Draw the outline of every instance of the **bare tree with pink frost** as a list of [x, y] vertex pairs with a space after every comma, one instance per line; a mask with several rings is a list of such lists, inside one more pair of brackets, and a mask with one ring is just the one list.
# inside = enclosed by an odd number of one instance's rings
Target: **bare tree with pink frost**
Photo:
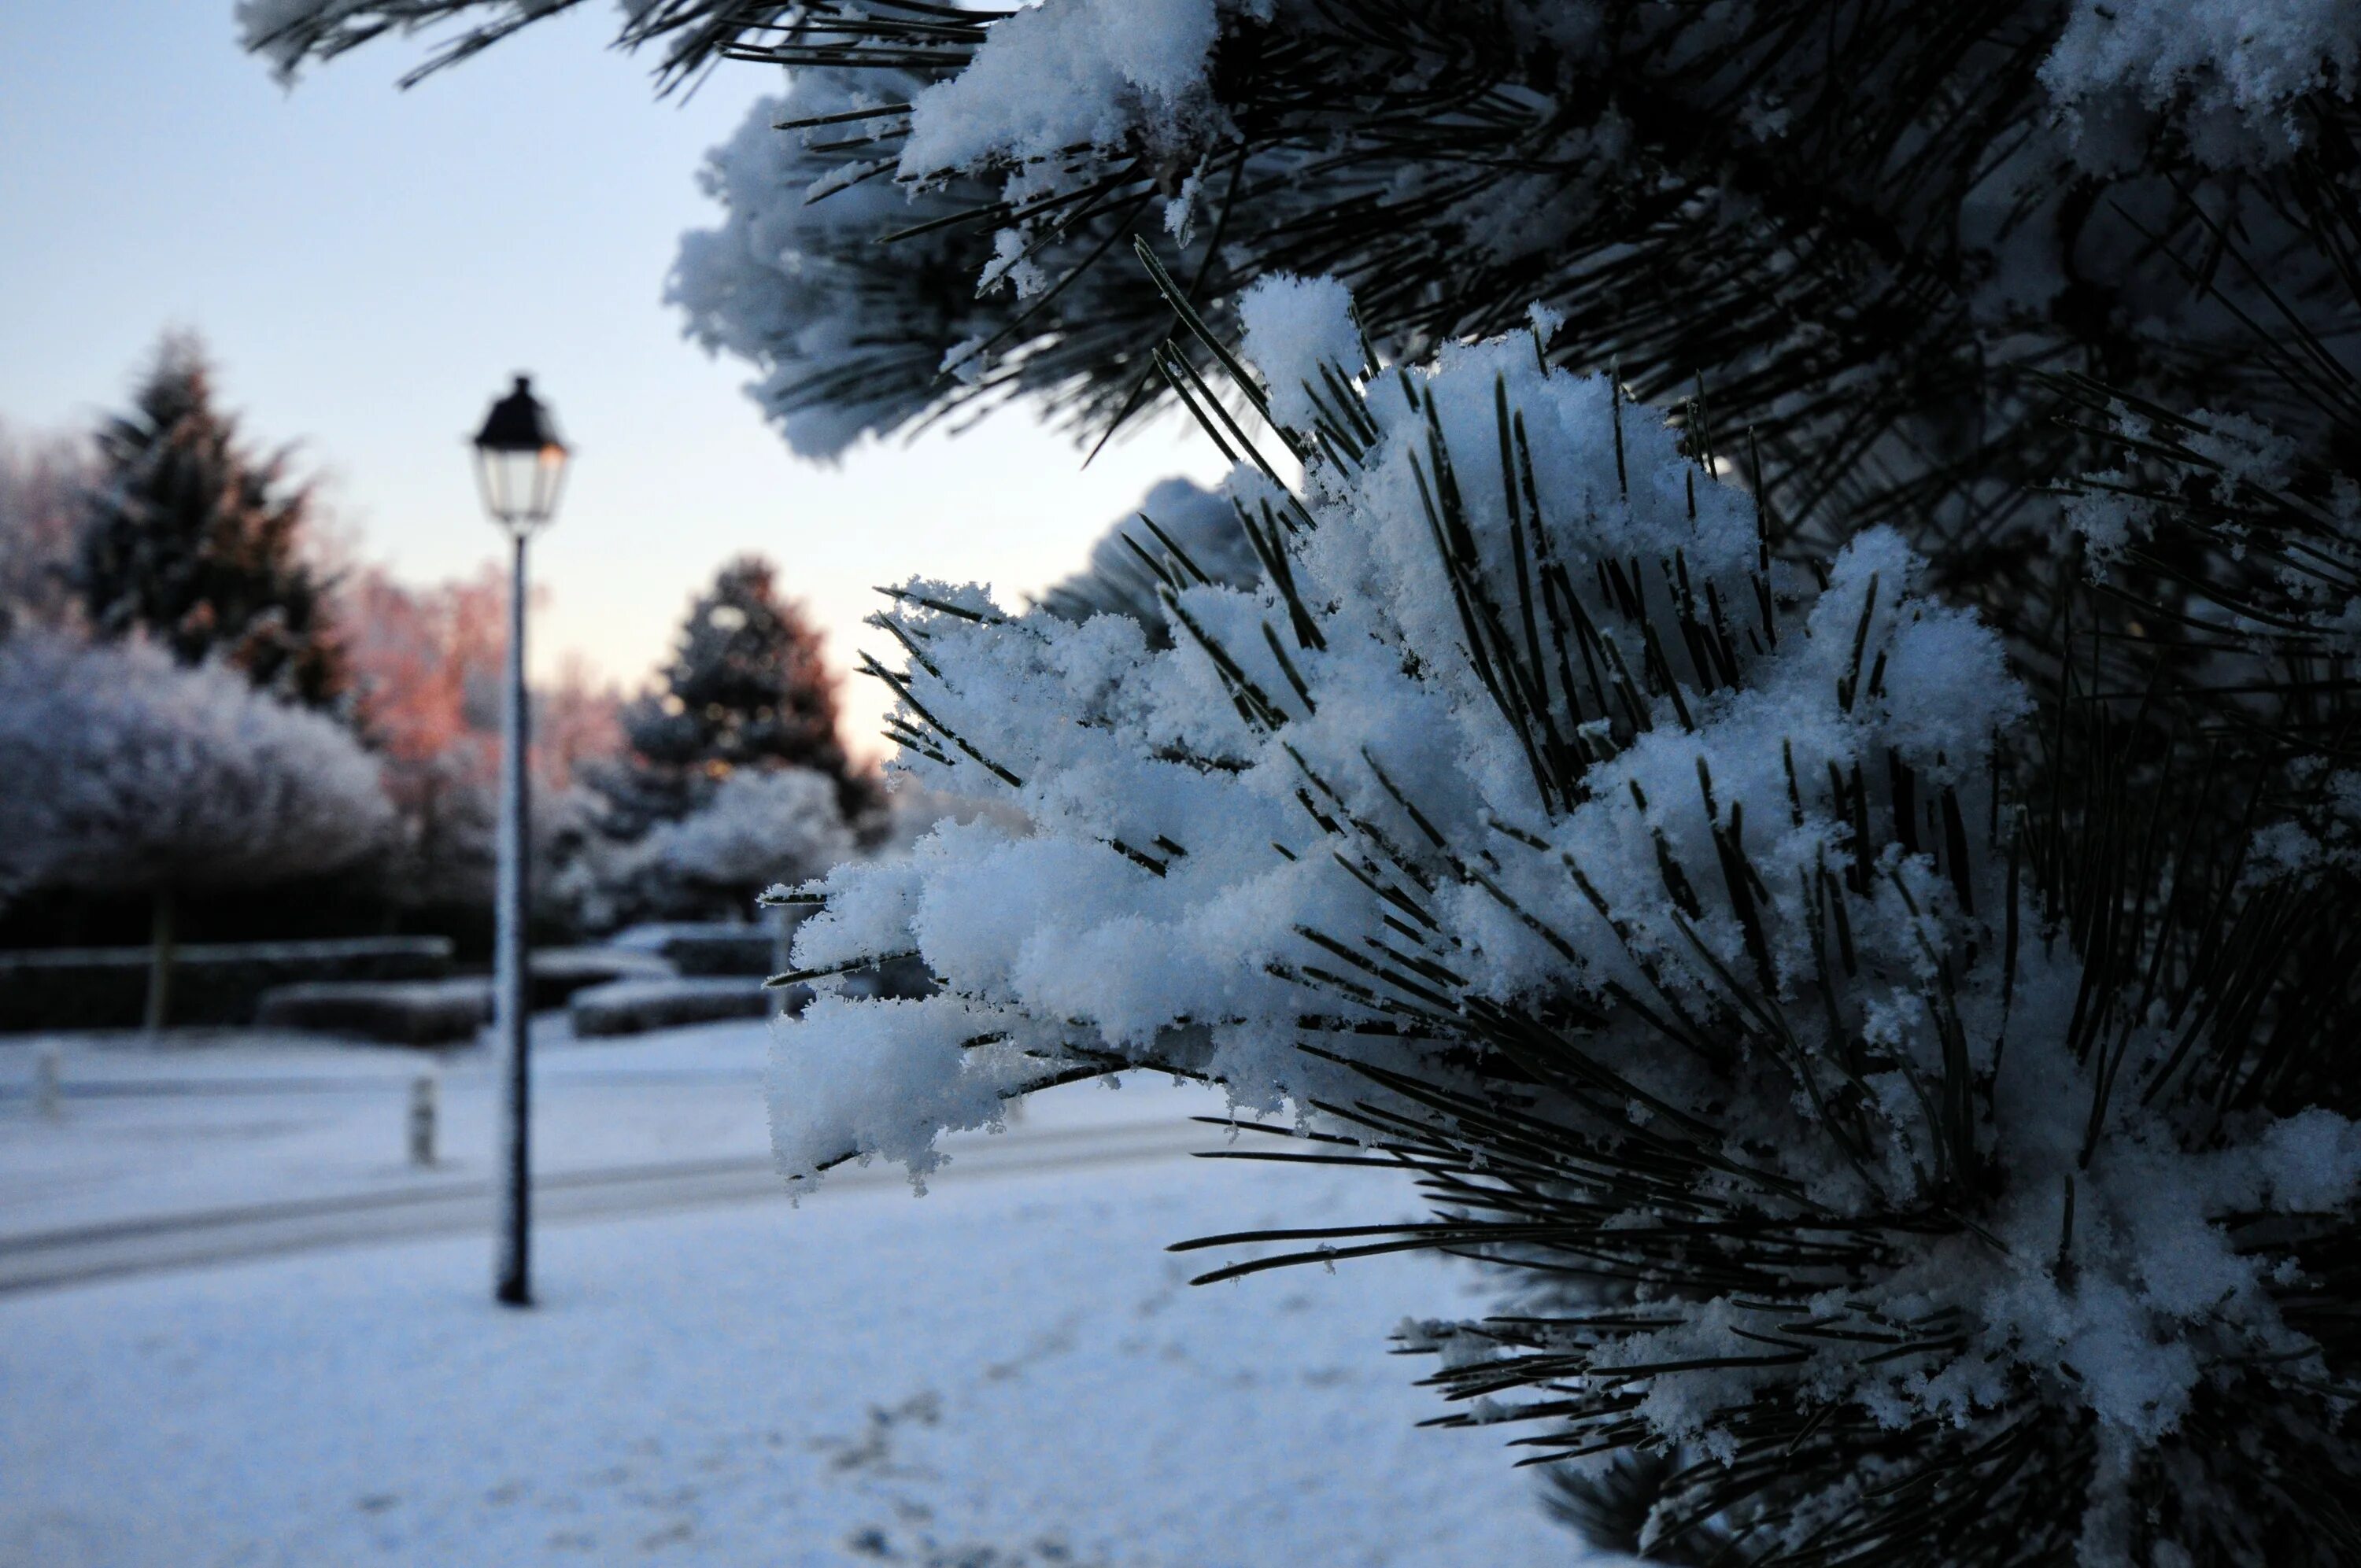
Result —
[[357, 861], [382, 843], [392, 820], [376, 762], [335, 722], [268, 698], [235, 672], [212, 664], [184, 667], [143, 641], [85, 648], [57, 638], [24, 636], [0, 645], [0, 894], [44, 886], [148, 894], [153, 908], [153, 953], [144, 1013], [148, 1028], [161, 1028], [168, 1015], [177, 904], [182, 895], [329, 873]]

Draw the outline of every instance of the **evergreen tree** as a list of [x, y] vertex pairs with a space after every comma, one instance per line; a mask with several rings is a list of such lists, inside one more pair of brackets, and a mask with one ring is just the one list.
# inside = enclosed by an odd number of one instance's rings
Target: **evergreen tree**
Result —
[[189, 665], [214, 659], [236, 668], [262, 691], [313, 707], [332, 707], [345, 691], [347, 672], [327, 603], [327, 585], [302, 555], [312, 501], [308, 490], [289, 485], [284, 454], [260, 457], [241, 444], [235, 420], [216, 407], [209, 364], [194, 339], [174, 335], [164, 340], [129, 411], [107, 421], [97, 437], [99, 469], [79, 544], [74, 577], [92, 630], [103, 639], [144, 633]]
[[[1570, 1517], [1602, 1544], [1688, 1564], [2343, 1564], [2359, 1562], [2361, 1203], [2358, 683], [2361, 386], [2361, 8], [2285, 0], [2189, 6], [2160, 0], [1065, 0], [972, 13], [903, 0], [666, 1], [626, 12], [675, 82], [722, 53], [796, 69], [714, 164], [729, 221], [686, 248], [673, 285], [700, 337], [755, 360], [757, 399], [803, 448], [1017, 394], [1107, 429], [1170, 394], [1242, 465], [1229, 487], [1263, 580], [1227, 585], [1170, 540], [1142, 541], [1161, 632], [916, 587], [893, 609], [902, 760], [935, 786], [999, 805], [906, 866], [840, 869], [796, 952], [815, 983], [887, 959], [924, 964], [939, 987], [915, 1005], [824, 994], [782, 1045], [781, 1164], [802, 1176], [858, 1154], [931, 1165], [941, 1131], [993, 1124], [1004, 1096], [1136, 1065], [1206, 1078], [1311, 1136], [1238, 1154], [1409, 1171], [1430, 1201], [1422, 1222], [1209, 1238], [1263, 1248], [1203, 1277], [1404, 1249], [1480, 1259], [1502, 1284], [1501, 1316], [1404, 1326], [1466, 1426], [1521, 1420]], [[405, 21], [478, 22], [444, 59], [532, 19], [490, 0], [249, 0], [255, 41], [291, 65]], [[876, 224], [882, 260], [838, 290], [852, 227]]]
[[832, 780], [848, 816], [869, 805], [870, 785], [852, 773], [838, 734], [835, 678], [824, 663], [820, 636], [797, 604], [778, 597], [770, 563], [748, 554], [727, 564], [690, 608], [675, 654], [653, 690], [628, 705], [620, 717], [629, 757], [596, 778], [613, 806], [613, 828], [635, 839], [657, 822], [679, 820], [704, 803], [718, 784], [738, 769], [805, 768]]
[[[1150, 10], [1106, 0], [974, 10], [839, 0], [794, 6], [669, 0], [628, 8], [621, 41], [655, 49], [673, 84], [724, 56], [792, 67], [786, 96], [759, 104], [708, 174], [727, 220], [685, 242], [671, 289], [698, 337], [755, 364], [754, 395], [800, 450], [827, 450], [983, 400], [1030, 396], [1098, 433], [1216, 367], [1237, 341], [1236, 300], [1262, 276], [1347, 276], [1376, 345], [1411, 357], [1449, 338], [1497, 334], [1537, 302], [1570, 323], [1551, 351], [1568, 368], [1606, 370], [1658, 404], [1705, 383], [1724, 428], [1753, 431], [1776, 534], [1826, 554], [1867, 522], [1904, 526], [1941, 578], [2015, 622], [2056, 534], [2051, 485], [2093, 450], [2050, 375], [2081, 372], [2171, 407], [2268, 405], [2311, 451], [2333, 434], [2243, 343], [2253, 323], [2297, 320], [2331, 343], [2356, 328], [2334, 245], [2355, 232], [2361, 29], [2350, 7], [2271, 0], [2185, 11], [2153, 0], [1993, 0], [1933, 9], [1916, 0], [1737, 0], [1719, 5], [1607, 0], [1171, 0]], [[247, 0], [247, 39], [290, 68], [396, 28], [450, 23], [457, 59], [550, 11], [492, 0]], [[1129, 255], [1148, 247], [1214, 333], [1159, 368], [1165, 308]]]

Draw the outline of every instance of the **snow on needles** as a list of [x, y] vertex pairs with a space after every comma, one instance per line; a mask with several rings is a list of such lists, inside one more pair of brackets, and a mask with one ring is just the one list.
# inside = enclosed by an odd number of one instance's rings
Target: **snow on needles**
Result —
[[2061, 104], [2075, 108], [2116, 94], [2154, 109], [2183, 102], [2198, 122], [2200, 149], [2224, 152], [2211, 161], [2235, 163], [2239, 138], [2218, 130], [2209, 137], [2202, 121], [2243, 122], [2246, 127], [2293, 140], [2301, 133], [2286, 110], [2296, 97], [2328, 87], [2350, 96], [2356, 60], [2361, 59], [2361, 9], [2337, 0], [2078, 0], [2040, 72], [2043, 83]]
[[[1209, 580], [1165, 559], [1163, 647], [1126, 615], [1010, 614], [976, 589], [913, 583], [890, 621], [906, 647], [900, 764], [929, 786], [999, 801], [1015, 813], [942, 826], [903, 861], [839, 867], [796, 942], [797, 964], [825, 972], [914, 954], [941, 982], [924, 1002], [827, 999], [781, 1032], [772, 1062], [775, 1153], [792, 1176], [873, 1154], [930, 1169], [941, 1131], [993, 1124], [1003, 1095], [1128, 1063], [1213, 1079], [1240, 1104], [1363, 1137], [1447, 1134], [1488, 1054], [1524, 1061], [1515, 1102], [1582, 1156], [1550, 1176], [1604, 1280], [1651, 1279], [1610, 1311], [1540, 1329], [1427, 1325], [1462, 1369], [1525, 1351], [1577, 1369], [1556, 1419], [1727, 1457], [1751, 1400], [1773, 1386], [1890, 1429], [1995, 1442], [2033, 1406], [2094, 1424], [2100, 1456], [2086, 1540], [2103, 1544], [2125, 1458], [2176, 1429], [2199, 1387], [2259, 1357], [2302, 1365], [2311, 1343], [2281, 1321], [2268, 1285], [2287, 1265], [2231, 1239], [2228, 1218], [2338, 1207], [2361, 1192], [2361, 1130], [2323, 1110], [2191, 1135], [2167, 1111], [2103, 1089], [2172, 1049], [2161, 1014], [2131, 1017], [2115, 1057], [2076, 1049], [2081, 961], [2021, 904], [1993, 753], [2032, 709], [1992, 630], [1920, 589], [1920, 562], [1895, 533], [1865, 532], [1817, 574], [1773, 559], [1750, 498], [1715, 478], [1708, 431], [1685, 437], [1598, 378], [1544, 370], [1532, 334], [1444, 346], [1431, 365], [1369, 371], [1341, 288], [1268, 283], [1244, 311], [1263, 399], [1307, 465], [1303, 498], [1244, 467], [1226, 492], [1267, 572], [1249, 587]], [[1720, 1213], [1747, 1227], [1794, 1225], [1805, 1254], [1777, 1301], [1653, 1245], [1665, 1226]]]
[[1046, 0], [1042, 5], [1016, 11], [993, 29], [960, 74], [927, 88], [916, 98], [899, 166], [905, 178], [925, 179], [1005, 157], [1022, 160], [1053, 159], [1075, 146], [1113, 147], [1138, 125], [1169, 125], [1192, 111], [1218, 30], [1214, 0]]

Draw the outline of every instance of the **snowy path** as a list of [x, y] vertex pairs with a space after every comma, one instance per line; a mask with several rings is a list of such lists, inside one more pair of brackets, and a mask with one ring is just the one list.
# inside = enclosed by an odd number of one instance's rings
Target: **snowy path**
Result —
[[[1438, 1407], [1386, 1343], [1401, 1317], [1478, 1310], [1466, 1272], [1413, 1257], [1279, 1274], [1199, 1290], [1164, 1243], [1220, 1229], [1403, 1212], [1409, 1194], [1381, 1178], [1186, 1159], [1222, 1135], [1187, 1121], [1204, 1096], [1137, 1081], [1117, 1095], [1087, 1085], [1039, 1097], [1006, 1135], [965, 1139], [920, 1201], [894, 1169], [845, 1170], [798, 1209], [783, 1201], [763, 1150], [758, 1029], [686, 1034], [623, 1050], [555, 1047], [546, 1058], [538, 1309], [519, 1314], [489, 1304], [485, 1159], [455, 1135], [446, 1170], [412, 1173], [397, 1163], [400, 1095], [415, 1058], [269, 1041], [174, 1056], [91, 1047], [70, 1061], [62, 1121], [40, 1123], [22, 1098], [0, 1099], [0, 1221], [8, 1268], [83, 1266], [82, 1282], [0, 1295], [0, 1564], [66, 1568], [626, 1563], [955, 1568], [1513, 1568], [1580, 1560], [1489, 1433], [1420, 1430]], [[462, 1058], [444, 1077], [454, 1127], [489, 1142], [489, 1073]], [[99, 1267], [209, 1266], [105, 1279]]]
[[[495, 1190], [487, 1180], [455, 1180], [376, 1191], [161, 1214], [46, 1230], [0, 1230], [0, 1294], [78, 1284], [128, 1274], [223, 1264], [304, 1250], [456, 1233], [490, 1233]], [[544, 1224], [566, 1224], [728, 1203], [787, 1201], [782, 1183], [767, 1156], [570, 1170], [535, 1179], [535, 1217]], [[1180, 1125], [1024, 1129], [1007, 1136], [950, 1142], [956, 1161], [939, 1179], [956, 1180], [1171, 1159], [1219, 1141], [1201, 1126]], [[897, 1168], [842, 1171], [807, 1201], [823, 1201], [842, 1192], [907, 1185]]]

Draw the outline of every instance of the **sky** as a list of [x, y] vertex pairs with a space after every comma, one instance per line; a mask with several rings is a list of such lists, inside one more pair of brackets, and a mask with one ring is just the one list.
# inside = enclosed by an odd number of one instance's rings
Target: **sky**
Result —
[[[476, 497], [465, 441], [514, 372], [530, 370], [577, 455], [560, 517], [534, 547], [532, 663], [542, 678], [576, 654], [598, 675], [636, 688], [664, 656], [693, 593], [736, 554], [765, 554], [828, 634], [831, 662], [848, 673], [855, 648], [889, 646], [859, 622], [880, 603], [871, 588], [916, 576], [992, 583], [1007, 601], [1074, 570], [1093, 540], [1166, 475], [1218, 476], [1218, 455], [1170, 417], [1110, 446], [1084, 471], [1080, 449], [1021, 408], [999, 411], [966, 434], [862, 444], [835, 467], [794, 459], [740, 389], [752, 372], [688, 344], [661, 294], [679, 234], [719, 218], [695, 179], [703, 157], [779, 79], [768, 67], [727, 64], [686, 99], [656, 97], [650, 59], [611, 50], [615, 6], [585, 4], [405, 93], [395, 82], [421, 55], [416, 40], [382, 40], [283, 87], [236, 46], [229, 0], [5, 0], [0, 16], [0, 420], [17, 433], [82, 431], [125, 400], [162, 331], [194, 329], [215, 356], [221, 394], [258, 444], [293, 444], [358, 554], [416, 584], [476, 574], [500, 553]], [[849, 672], [843, 688], [848, 741], [874, 756], [885, 693]]]

